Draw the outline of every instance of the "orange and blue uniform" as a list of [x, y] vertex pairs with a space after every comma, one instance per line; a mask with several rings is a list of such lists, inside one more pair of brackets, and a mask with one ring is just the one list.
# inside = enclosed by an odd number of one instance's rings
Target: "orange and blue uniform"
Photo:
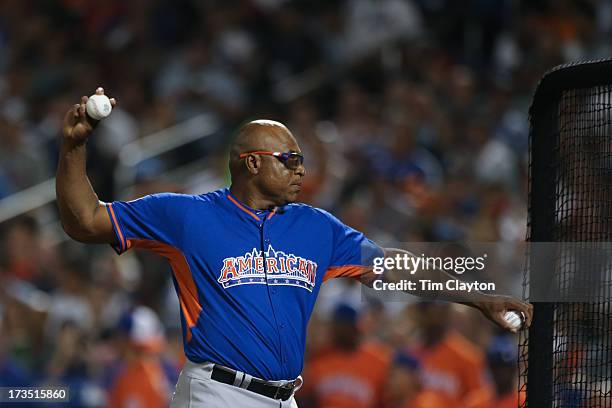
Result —
[[359, 346], [355, 351], [339, 350], [331, 350], [310, 361], [305, 376], [305, 385], [302, 393], [312, 395], [320, 407], [349, 408], [372, 408], [381, 406], [383, 388], [386, 381], [391, 358], [390, 351], [384, 346], [373, 343], [369, 343]]
[[482, 393], [490, 395], [490, 385], [486, 380], [486, 372], [483, 354], [467, 340], [462, 337], [457, 333], [452, 332], [432, 348], [415, 353], [421, 362], [422, 370], [422, 383], [424, 390], [434, 392], [446, 401], [445, 406], [451, 407], [467, 406], [468, 402], [474, 395]]
[[128, 362], [114, 382], [109, 394], [107, 405], [110, 408], [164, 408], [168, 406], [168, 398], [170, 386], [167, 376], [159, 360], [153, 357], [149, 356]]
[[307, 325], [322, 282], [329, 278], [343, 276], [361, 276], [374, 257], [383, 256], [383, 251], [361, 233], [348, 227], [327, 212], [304, 204], [288, 204], [270, 211], [256, 211], [243, 204], [226, 189], [201, 195], [155, 194], [132, 201], [106, 204], [116, 236], [115, 248], [120, 254], [133, 246], [152, 250], [169, 260], [172, 267], [174, 282], [180, 301], [185, 353], [188, 359], [196, 363], [205, 361], [223, 365], [265, 380], [295, 379], [302, 370]]

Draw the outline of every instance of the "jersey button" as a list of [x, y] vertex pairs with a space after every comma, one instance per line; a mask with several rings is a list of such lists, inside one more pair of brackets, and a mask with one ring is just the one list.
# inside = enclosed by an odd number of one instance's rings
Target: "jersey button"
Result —
[[279, 325], [280, 329], [284, 329], [285, 328], [285, 324], [283, 323], [282, 323]]

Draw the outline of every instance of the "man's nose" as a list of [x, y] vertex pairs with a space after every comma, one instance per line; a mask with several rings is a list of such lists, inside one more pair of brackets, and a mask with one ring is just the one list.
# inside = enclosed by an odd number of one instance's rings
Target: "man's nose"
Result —
[[305, 176], [306, 172], [305, 166], [302, 164], [300, 164], [296, 170], [296, 174], [297, 174], [303, 177]]

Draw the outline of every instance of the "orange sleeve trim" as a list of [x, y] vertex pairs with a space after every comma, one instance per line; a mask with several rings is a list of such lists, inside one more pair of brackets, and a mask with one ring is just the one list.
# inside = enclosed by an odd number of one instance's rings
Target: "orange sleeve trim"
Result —
[[132, 240], [135, 247], [146, 249], [150, 250], [167, 259], [171, 266], [178, 285], [179, 299], [180, 304], [183, 315], [187, 324], [187, 341], [190, 341], [192, 336], [191, 330], [196, 324], [202, 309], [198, 299], [198, 292], [188, 263], [183, 253], [178, 249], [172, 246], [157, 241], [149, 240]]
[[364, 274], [372, 270], [372, 268], [368, 266], [356, 265], [348, 265], [342, 266], [331, 267], [327, 269], [323, 278], [324, 282], [330, 279], [342, 277], [359, 278]]
[[131, 245], [127, 245], [122, 232], [119, 224], [115, 215], [114, 209], [113, 208], [112, 203], [108, 204], [113, 223], [114, 223], [119, 236], [121, 249], [124, 251], [131, 247], [129, 246]]
[[227, 195], [228, 198], [239, 208], [243, 211], [251, 216], [258, 221], [260, 221], [259, 217], [257, 217], [254, 213], [247, 209], [243, 206], [235, 199], [230, 195]]

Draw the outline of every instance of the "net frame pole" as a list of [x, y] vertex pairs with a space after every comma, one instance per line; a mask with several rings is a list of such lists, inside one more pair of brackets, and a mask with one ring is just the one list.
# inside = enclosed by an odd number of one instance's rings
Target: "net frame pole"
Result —
[[[557, 114], [559, 105], [553, 102], [539, 110], [537, 115], [532, 112], [531, 123], [531, 153], [530, 167], [531, 187], [529, 200], [530, 214], [530, 242], [550, 242], [554, 240], [553, 229], [555, 222], [555, 182], [556, 176], [553, 165], [556, 155], [556, 139], [555, 134], [558, 130]], [[552, 408], [553, 397], [553, 356], [554, 322], [553, 318], [554, 308], [552, 303], [534, 303], [534, 319], [529, 331], [529, 366], [527, 374], [527, 407]], [[530, 277], [530, 297], [543, 299], [550, 286], [549, 275], [532, 273]], [[543, 271], [550, 263], [551, 254], [544, 254], [539, 251], [531, 251], [529, 257], [530, 271]]]

